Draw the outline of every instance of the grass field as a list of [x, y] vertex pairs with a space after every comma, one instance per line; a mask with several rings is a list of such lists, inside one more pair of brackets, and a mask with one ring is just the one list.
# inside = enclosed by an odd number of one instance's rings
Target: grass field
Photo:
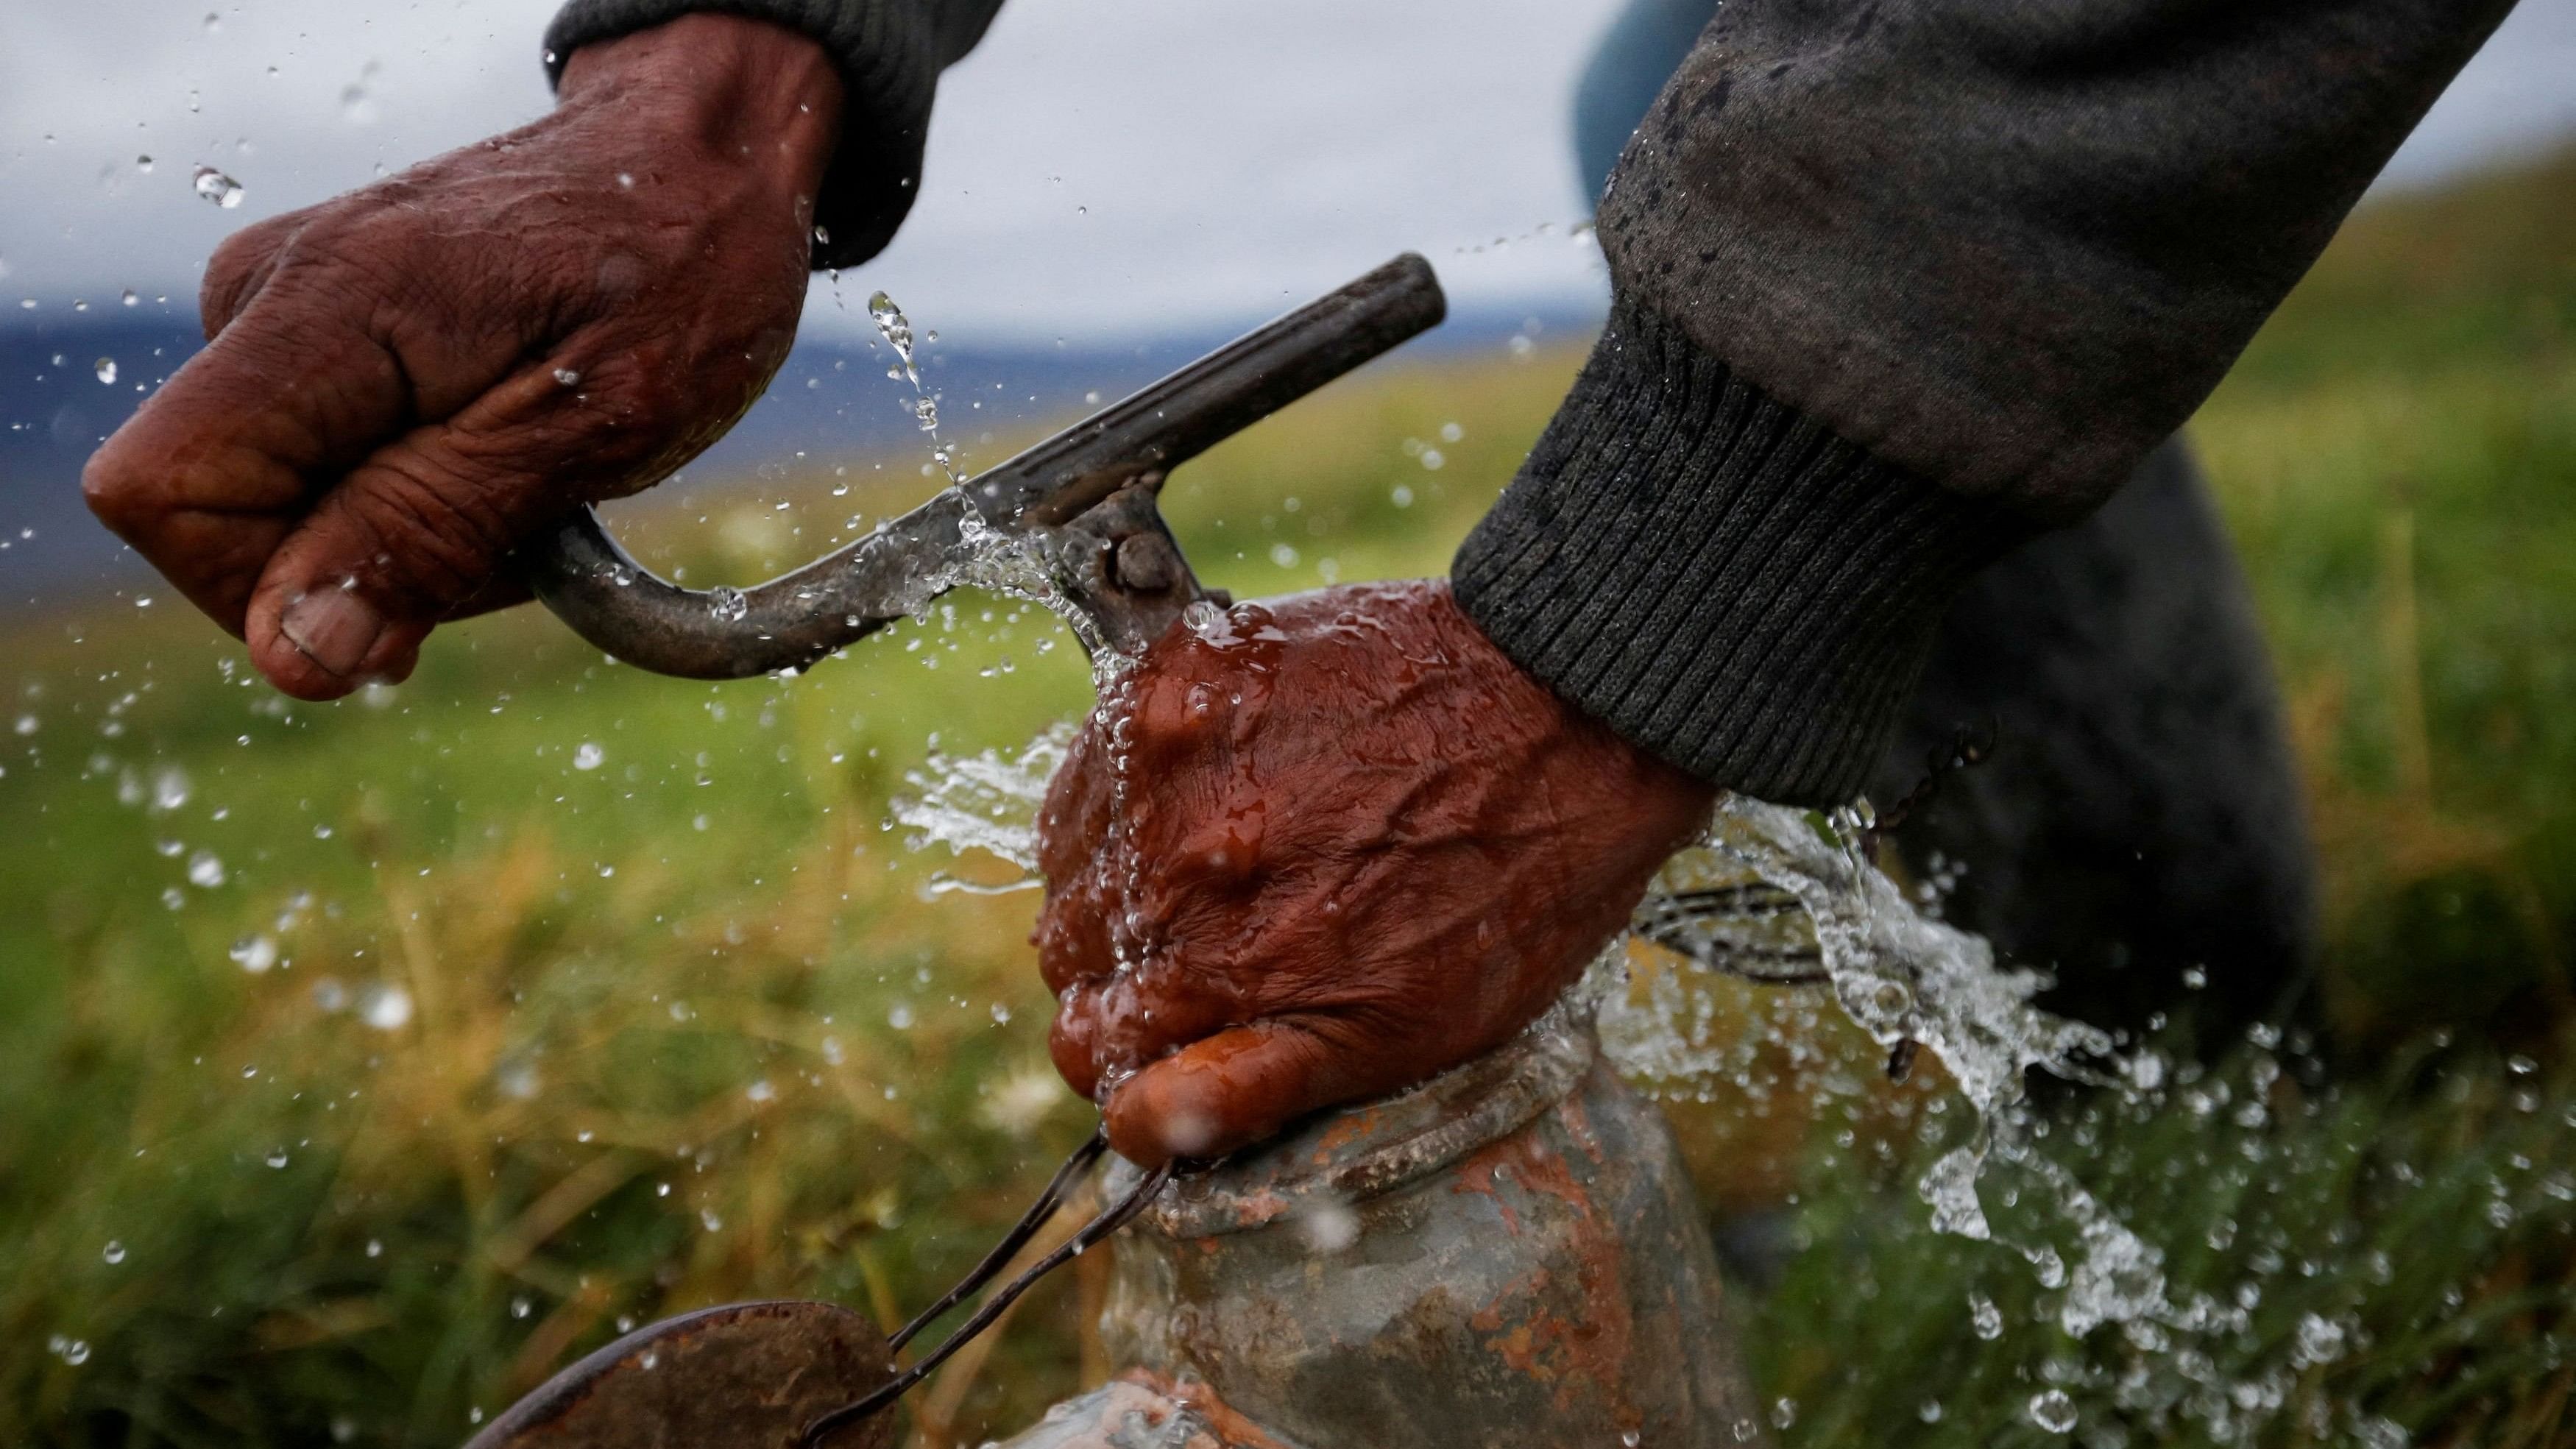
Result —
[[[967, 596], [794, 682], [679, 684], [609, 665], [540, 616], [497, 617], [442, 634], [409, 685], [320, 709], [269, 696], [174, 598], [75, 608], [0, 642], [0, 1344], [0, 1443], [444, 1445], [622, 1322], [734, 1297], [822, 1294], [895, 1320], [969, 1263], [1087, 1124], [1042, 1055], [1047, 1002], [1023, 943], [1032, 896], [925, 895], [934, 872], [990, 867], [910, 852], [888, 809], [926, 753], [1015, 745], [1087, 698], [1077, 651], [1050, 620]], [[2018, 1262], [1922, 1231], [1904, 1139], [1844, 1134], [1851, 1103], [1780, 1115], [1791, 1134], [1733, 1131], [1725, 1101], [1683, 1115], [1697, 1167], [1723, 1177], [1757, 1136], [1806, 1211], [1783, 1286], [1751, 1304], [1759, 1370], [1787, 1445], [2048, 1443], [2030, 1401], [2060, 1391], [2082, 1409], [2081, 1443], [2545, 1444], [2576, 1440], [2569, 1302], [2576, 1138], [2567, 954], [2576, 930], [2576, 185], [2576, 181], [2576, 160], [2382, 208], [2358, 220], [2193, 426], [2248, 562], [2295, 713], [2328, 880], [2331, 1015], [2342, 1042], [2388, 1065], [2335, 1088], [2260, 1051], [2138, 1102], [2099, 1102], [2050, 1144], [2166, 1249], [2175, 1283], [2233, 1311], [2206, 1334], [2064, 1336]], [[1167, 511], [1209, 581], [1247, 593], [1436, 570], [1541, 426], [1577, 354], [1535, 356], [1355, 378], [1195, 464], [1174, 482]], [[818, 550], [849, 517], [906, 507], [924, 488], [909, 459], [834, 462], [705, 504], [666, 499], [629, 523], [648, 559], [695, 582], [752, 580]], [[1086, 1285], [1068, 1276], [920, 1397], [917, 1441], [947, 1446], [1011, 1428], [1100, 1368], [1081, 1326]], [[1972, 1292], [2002, 1310], [1999, 1338], [1971, 1331]]]

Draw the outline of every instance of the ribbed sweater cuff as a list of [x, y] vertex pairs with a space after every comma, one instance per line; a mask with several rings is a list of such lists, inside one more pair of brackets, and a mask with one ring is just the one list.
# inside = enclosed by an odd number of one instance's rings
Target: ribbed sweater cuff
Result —
[[937, 24], [916, 0], [570, 0], [548, 28], [545, 41], [549, 81], [559, 80], [564, 63], [577, 48], [657, 26], [693, 13], [720, 13], [770, 22], [811, 36], [831, 54], [845, 84], [842, 136], [816, 204], [816, 220], [824, 238], [817, 241], [813, 264], [817, 268], [854, 266], [877, 254], [891, 240], [918, 191], [929, 116], [943, 59]]
[[1717, 785], [1768, 800], [1824, 806], [1854, 799], [1890, 741], [1944, 608], [1967, 577], [2037, 530], [2003, 503], [1955, 494], [1885, 464], [1747, 384], [1659, 316], [1622, 306], [1518, 477], [1461, 548], [1453, 568], [1453, 591], [1465, 610], [1508, 655], [1564, 697], [1639, 745]]

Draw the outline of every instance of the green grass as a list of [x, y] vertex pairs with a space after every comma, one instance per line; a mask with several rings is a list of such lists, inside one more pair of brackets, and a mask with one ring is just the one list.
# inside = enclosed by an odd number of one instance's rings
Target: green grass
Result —
[[[540, 616], [497, 617], [442, 633], [412, 683], [371, 701], [289, 706], [258, 688], [174, 598], [80, 609], [16, 632], [0, 658], [0, 1369], [0, 1443], [443, 1445], [627, 1319], [756, 1294], [828, 1295], [893, 1320], [967, 1265], [1087, 1123], [1044, 1065], [1045, 998], [1024, 943], [1032, 897], [923, 896], [936, 869], [884, 822], [925, 752], [1015, 744], [1084, 704], [1086, 675], [1053, 622], [967, 596], [794, 682], [687, 685], [608, 665]], [[2294, 1374], [2259, 1443], [2353, 1442], [2353, 1422], [2384, 1416], [2429, 1443], [2565, 1443], [2569, 1148], [2565, 947], [2576, 920], [2576, 463], [2576, 162], [2361, 218], [2194, 425], [2247, 560], [2297, 717], [2331, 892], [2329, 985], [2343, 1042], [2385, 1049], [2443, 1021], [2544, 1064], [2526, 1078], [2486, 1051], [2416, 1059], [2337, 1090], [2275, 1082], [2256, 1126], [2202, 1117], [2181, 1094], [2067, 1126], [2052, 1144], [2173, 1253], [2176, 1280], [2224, 1297], [2257, 1280], [2261, 1305], [2206, 1348], [2215, 1378], [2271, 1373], [2307, 1311], [2349, 1322], [2352, 1352]], [[2039, 1442], [2024, 1406], [2048, 1382], [2097, 1407], [2136, 1350], [2107, 1329], [2080, 1345], [2039, 1324], [2028, 1274], [1997, 1250], [1930, 1238], [1901, 1183], [1917, 1149], [1860, 1102], [1804, 1115], [1703, 1108], [1682, 1120], [1705, 1176], [1761, 1174], [1802, 1197], [1805, 1243], [1780, 1291], [1751, 1306], [1766, 1396], [1794, 1400], [1790, 1445]], [[1168, 512], [1210, 582], [1252, 595], [1339, 579], [1435, 572], [1541, 426], [1576, 359], [1560, 351], [1527, 361], [1379, 371], [1330, 390], [1181, 473]], [[852, 505], [881, 516], [918, 497], [908, 459], [847, 500], [822, 466], [765, 499], [650, 504], [629, 525], [657, 566], [743, 582], [820, 549]], [[916, 1433], [939, 1446], [1018, 1426], [1086, 1376], [1085, 1269], [1035, 1296], [992, 1350], [929, 1387]], [[2189, 1414], [2124, 1411], [2133, 1444], [2211, 1442]], [[2002, 1340], [1967, 1334], [1970, 1290], [2007, 1309]], [[166, 771], [186, 777], [185, 803], [153, 803]], [[220, 862], [220, 883], [190, 882], [198, 851]]]

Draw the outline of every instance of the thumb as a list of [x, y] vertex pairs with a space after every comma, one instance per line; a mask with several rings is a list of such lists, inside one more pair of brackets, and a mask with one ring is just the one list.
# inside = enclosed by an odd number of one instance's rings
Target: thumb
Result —
[[1114, 1091], [1102, 1114], [1113, 1150], [1147, 1168], [1173, 1159], [1218, 1157], [1270, 1136], [1293, 1120], [1325, 1107], [1390, 1090], [1407, 1081], [1405, 1065], [1346, 1049], [1299, 1020], [1272, 1020], [1219, 1032], [1141, 1070]]
[[315, 503], [269, 557], [249, 600], [243, 631], [255, 664], [280, 689], [303, 698], [332, 699], [370, 681], [406, 678], [430, 629], [483, 596], [510, 549], [567, 508], [591, 496], [572, 476], [589, 470], [549, 466], [582, 458], [602, 426], [542, 361], [501, 381], [452, 418], [412, 430], [370, 454]]

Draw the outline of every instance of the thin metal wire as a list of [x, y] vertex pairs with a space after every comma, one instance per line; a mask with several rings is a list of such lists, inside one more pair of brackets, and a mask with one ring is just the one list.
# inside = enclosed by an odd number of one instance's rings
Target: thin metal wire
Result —
[[940, 1316], [984, 1286], [1057, 1211], [1071, 1182], [1095, 1163], [1108, 1147], [1104, 1127], [1073, 1152], [1056, 1172], [1040, 1197], [1017, 1223], [959, 1283], [888, 1339], [889, 1352], [898, 1351]]
[[1172, 1178], [1175, 1166], [1168, 1163], [1147, 1173], [1133, 1190], [1028, 1269], [995, 1290], [966, 1322], [916, 1363], [856, 1401], [828, 1411], [808, 1426], [800, 1437], [800, 1449], [810, 1449], [841, 1428], [882, 1411], [1000, 1317], [1011, 1304], [1048, 1273], [1119, 1230], [1140, 1213]]

